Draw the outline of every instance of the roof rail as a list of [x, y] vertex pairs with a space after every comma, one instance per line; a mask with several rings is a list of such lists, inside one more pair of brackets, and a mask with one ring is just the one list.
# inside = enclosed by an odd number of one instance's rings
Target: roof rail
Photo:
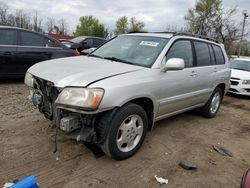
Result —
[[222, 43], [220, 41], [206, 36], [197, 34], [186, 33], [182, 32], [174, 32], [173, 35], [174, 36], [182, 35], [187, 36], [195, 37], [208, 40], [213, 42], [220, 43]]
[[[220, 43], [221, 43], [220, 41], [206, 36], [197, 34], [187, 33], [183, 32], [167, 31], [162, 31], [160, 32], [149, 32], [152, 33], [159, 33], [168, 34], [172, 34], [174, 36], [183, 35], [181, 36], [186, 36], [195, 37], [208, 40], [213, 42]], [[147, 31], [143, 31], [141, 32], [128, 32], [131, 33], [148, 33]]]

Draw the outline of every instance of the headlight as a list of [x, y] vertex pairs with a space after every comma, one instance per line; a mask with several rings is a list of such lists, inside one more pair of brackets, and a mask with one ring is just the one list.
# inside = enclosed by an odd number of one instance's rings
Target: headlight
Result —
[[56, 101], [57, 104], [61, 104], [66, 105], [75, 106], [84, 108], [97, 109], [100, 103], [104, 93], [104, 91], [103, 89], [95, 88], [83, 88], [67, 87], [69, 88], [64, 88], [58, 97]]
[[250, 84], [250, 80], [244, 80], [243, 79], [242, 84]]
[[34, 83], [34, 78], [31, 74], [27, 72], [25, 76], [25, 78], [24, 82], [27, 86], [32, 87], [33, 87]]

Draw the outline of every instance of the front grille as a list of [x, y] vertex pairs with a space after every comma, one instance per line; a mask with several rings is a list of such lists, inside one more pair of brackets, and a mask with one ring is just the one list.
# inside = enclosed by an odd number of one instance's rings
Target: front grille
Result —
[[235, 89], [230, 88], [229, 91], [235, 92], [239, 92]]
[[231, 85], [238, 85], [239, 83], [239, 82], [231, 80], [230, 81]]
[[231, 77], [231, 79], [237, 80], [241, 80], [239, 78]]

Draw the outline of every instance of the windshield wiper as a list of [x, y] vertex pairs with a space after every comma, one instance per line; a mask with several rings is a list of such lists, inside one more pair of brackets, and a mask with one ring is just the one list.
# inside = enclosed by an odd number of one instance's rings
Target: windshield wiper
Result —
[[87, 55], [90, 57], [95, 57], [103, 59], [103, 57], [93, 54]]
[[104, 59], [111, 60], [112, 61], [116, 61], [128, 64], [135, 65], [136, 65], [136, 64], [125, 60], [114, 57], [104, 57]]

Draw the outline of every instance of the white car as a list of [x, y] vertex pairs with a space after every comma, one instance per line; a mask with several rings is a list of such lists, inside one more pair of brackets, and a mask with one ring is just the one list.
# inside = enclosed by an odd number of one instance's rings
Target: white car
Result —
[[230, 81], [231, 85], [229, 90], [228, 92], [237, 94], [250, 96], [250, 57], [246, 57], [242, 58], [236, 58], [232, 60], [231, 61], [230, 66], [231, 64], [231, 76]]

